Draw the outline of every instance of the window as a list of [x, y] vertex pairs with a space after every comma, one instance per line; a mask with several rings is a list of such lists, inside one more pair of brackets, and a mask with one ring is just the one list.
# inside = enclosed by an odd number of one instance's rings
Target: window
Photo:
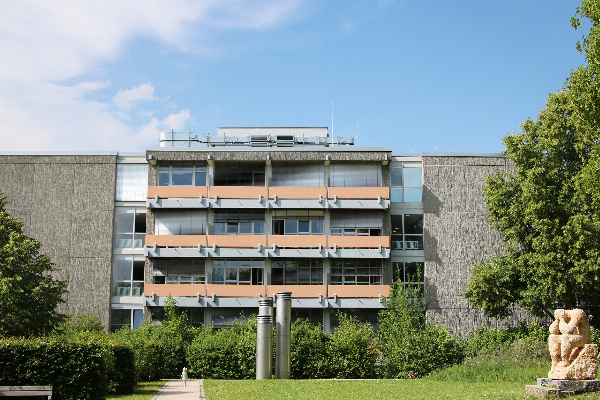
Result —
[[206, 284], [205, 271], [205, 263], [204, 259], [186, 258], [164, 259], [157, 259], [154, 260], [153, 275], [153, 282], [156, 284]]
[[116, 187], [116, 201], [145, 201], [147, 196], [148, 180], [148, 164], [117, 164]]
[[322, 260], [272, 260], [271, 277], [271, 284], [276, 285], [323, 285], [323, 264]]
[[222, 328], [226, 327], [232, 323], [236, 320], [243, 319], [248, 319], [252, 315], [257, 313], [257, 308], [214, 308], [211, 317], [211, 322], [214, 327], [218, 328]]
[[424, 262], [393, 262], [392, 264], [394, 276], [394, 282], [402, 283], [405, 292], [408, 287], [423, 290], [424, 288]]
[[206, 186], [206, 165], [194, 165], [193, 163], [183, 162], [175, 162], [169, 165], [162, 165], [158, 167], [158, 186]]
[[330, 318], [330, 328], [331, 332], [335, 332], [335, 331], [339, 326], [339, 317], [338, 313], [344, 313], [349, 317], [353, 317], [362, 322], [368, 322], [372, 326], [375, 331], [377, 331], [379, 326], [378, 321], [379, 309], [375, 309], [359, 308], [357, 309], [346, 308], [342, 309], [331, 309]]
[[206, 222], [207, 214], [206, 210], [155, 210], [155, 235], [206, 235]]
[[[187, 316], [188, 325], [192, 327], [200, 327], [204, 325], [204, 309], [199, 307], [191, 307], [189, 308], [179, 307], [178, 310], [181, 314], [185, 313]], [[164, 321], [164, 307], [155, 307], [150, 309], [151, 311], [151, 320], [152, 324], [158, 325]]]
[[325, 186], [324, 181], [324, 167], [322, 163], [298, 162], [274, 162], [272, 170], [272, 179], [271, 186], [304, 187], [321, 187]]
[[331, 285], [382, 285], [382, 260], [366, 259], [346, 259], [344, 260], [331, 260]]
[[113, 260], [112, 279], [113, 285], [112, 296], [131, 296], [138, 297], [143, 295], [144, 277], [144, 267], [145, 263], [144, 259], [132, 256], [120, 256], [116, 255]]
[[143, 248], [146, 231], [146, 212], [145, 208], [124, 207], [115, 207], [115, 229], [114, 248]]
[[143, 310], [139, 309], [111, 309], [111, 318], [110, 331], [113, 332], [124, 327], [135, 329], [141, 326], [143, 321]]
[[274, 210], [272, 215], [273, 225], [273, 235], [323, 235], [323, 225], [324, 211], [316, 210]]
[[318, 324], [323, 325], [323, 309], [309, 309], [305, 308], [301, 309], [297, 308], [292, 308], [291, 317], [292, 323], [299, 319], [306, 319], [311, 324]]
[[214, 235], [235, 235], [239, 234], [244, 235], [264, 235], [265, 210], [222, 210], [214, 212], [214, 227], [213, 229]]
[[330, 219], [331, 235], [340, 236], [338, 235], [355, 236], [382, 236], [383, 226], [383, 213], [379, 211], [362, 211], [346, 210], [344, 211], [332, 211], [330, 215]]
[[247, 162], [217, 162], [215, 165], [214, 182], [214, 186], [265, 186], [265, 163]]
[[423, 250], [423, 214], [406, 214], [404, 215], [392, 215], [392, 250]]
[[263, 283], [264, 259], [213, 259], [212, 282], [214, 284], [241, 285], [262, 285]]
[[346, 163], [332, 163], [330, 167], [330, 187], [381, 187], [381, 164], [374, 162], [357, 162], [353, 163], [350, 162]]
[[398, 162], [399, 166], [393, 166], [390, 168], [391, 182], [391, 186], [390, 193], [392, 202], [422, 202], [422, 172], [421, 163], [406, 163], [402, 166], [402, 164]]

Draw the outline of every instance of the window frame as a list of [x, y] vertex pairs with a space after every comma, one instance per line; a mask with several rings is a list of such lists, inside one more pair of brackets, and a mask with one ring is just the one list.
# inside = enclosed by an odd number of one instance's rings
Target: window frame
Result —
[[[158, 165], [156, 175], [156, 180], [157, 186], [197, 186], [201, 187], [207, 185], [208, 168], [206, 164], [187, 163], [183, 163], [180, 165], [176, 163], [170, 163], [168, 166], [164, 165]], [[192, 178], [191, 185], [173, 185], [173, 168], [192, 168], [191, 172]], [[161, 173], [165, 173], [168, 174], [168, 184], [162, 184]], [[204, 174], [204, 180], [200, 179], [201, 184], [197, 184], [197, 180], [198, 174], [202, 173]], [[176, 175], [180, 174], [184, 174], [185, 172], [174, 171]], [[164, 171], [167, 167], [169, 171]]]

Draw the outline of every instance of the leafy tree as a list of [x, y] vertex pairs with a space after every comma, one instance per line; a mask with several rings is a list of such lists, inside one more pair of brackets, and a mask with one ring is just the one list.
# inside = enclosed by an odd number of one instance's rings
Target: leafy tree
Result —
[[100, 332], [104, 330], [104, 326], [99, 317], [86, 311], [87, 312], [74, 315], [66, 312], [64, 320], [60, 324], [56, 326], [55, 330], [59, 333], [68, 334], [66, 335], [82, 332]]
[[592, 25], [588, 35], [583, 37], [582, 41], [577, 43], [577, 48], [580, 53], [585, 53], [586, 64], [574, 69], [565, 85], [569, 90], [574, 108], [573, 113], [573, 120], [581, 137], [582, 144], [591, 147], [592, 151], [583, 160], [584, 164], [580, 178], [584, 188], [591, 197], [594, 203], [595, 212], [600, 211], [600, 0], [584, 0], [576, 10], [576, 14], [571, 20], [572, 26], [576, 29], [584, 28], [582, 22], [587, 18]]
[[39, 253], [41, 243], [24, 235], [22, 231], [22, 223], [16, 218], [11, 218], [5, 208], [7, 201], [0, 190], [0, 336], [18, 336], [44, 334], [51, 332], [54, 325], [61, 321], [63, 316], [56, 312], [57, 305], [64, 302], [62, 296], [66, 291], [67, 282], [55, 280], [49, 273], [53, 265], [48, 257]]
[[537, 121], [527, 120], [522, 126], [522, 133], [507, 135], [504, 139], [506, 157], [514, 164], [515, 173], [498, 173], [487, 179], [484, 191], [492, 225], [502, 233], [507, 251], [496, 255], [482, 264], [473, 266], [471, 279], [464, 294], [473, 306], [484, 309], [488, 316], [506, 316], [514, 304], [522, 306], [538, 316], [549, 315], [557, 306], [571, 308], [577, 305], [586, 306], [588, 313], [593, 313], [594, 305], [600, 304], [600, 220], [590, 205], [590, 195], [580, 187], [580, 173], [585, 159], [590, 155], [591, 148], [581, 137], [573, 117], [576, 107], [568, 90], [549, 95], [546, 107], [539, 115]]

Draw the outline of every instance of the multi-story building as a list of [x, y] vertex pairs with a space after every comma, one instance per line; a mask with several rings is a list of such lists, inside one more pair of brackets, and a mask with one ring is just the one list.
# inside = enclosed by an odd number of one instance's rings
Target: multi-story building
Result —
[[471, 309], [461, 295], [469, 276], [469, 268], [502, 248], [500, 237], [488, 224], [482, 192], [484, 176], [511, 168], [501, 154], [400, 154], [388, 148], [354, 147], [352, 138], [328, 137], [327, 128], [219, 128], [218, 136], [199, 136], [188, 133], [163, 132], [159, 146], [140, 154], [103, 153], [75, 154], [0, 153], [0, 188], [11, 201], [10, 212], [25, 221], [26, 233], [43, 242], [43, 251], [57, 264], [57, 277], [70, 280], [64, 311], [97, 313], [111, 329], [139, 326], [144, 319], [162, 319], [162, 310], [169, 294], [187, 312], [193, 325], [207, 324], [222, 325], [232, 318], [257, 312], [258, 298], [282, 291], [292, 291], [294, 316], [322, 323], [326, 331], [336, 327], [340, 310], [374, 324], [392, 282], [400, 278], [404, 285], [428, 285], [429, 315], [462, 334], [480, 324], [508, 323], [515, 319], [496, 321], [485, 318], [479, 310]]

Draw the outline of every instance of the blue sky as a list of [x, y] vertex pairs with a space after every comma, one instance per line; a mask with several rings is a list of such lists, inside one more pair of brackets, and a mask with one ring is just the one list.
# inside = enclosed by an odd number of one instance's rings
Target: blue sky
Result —
[[586, 31], [574, 31], [569, 22], [579, 2], [568, 0], [470, 0], [360, 1], [356, 0], [236, 1], [138, 1], [52, 1], [0, 0], [0, 151], [141, 151], [156, 144], [157, 133], [164, 130], [189, 131], [216, 135], [218, 126], [327, 126], [331, 135], [357, 137], [358, 146], [392, 147], [395, 152], [502, 152], [502, 138], [509, 132], [518, 131], [525, 118], [534, 118], [544, 106], [547, 94], [559, 90], [572, 69], [585, 62], [574, 46]]

